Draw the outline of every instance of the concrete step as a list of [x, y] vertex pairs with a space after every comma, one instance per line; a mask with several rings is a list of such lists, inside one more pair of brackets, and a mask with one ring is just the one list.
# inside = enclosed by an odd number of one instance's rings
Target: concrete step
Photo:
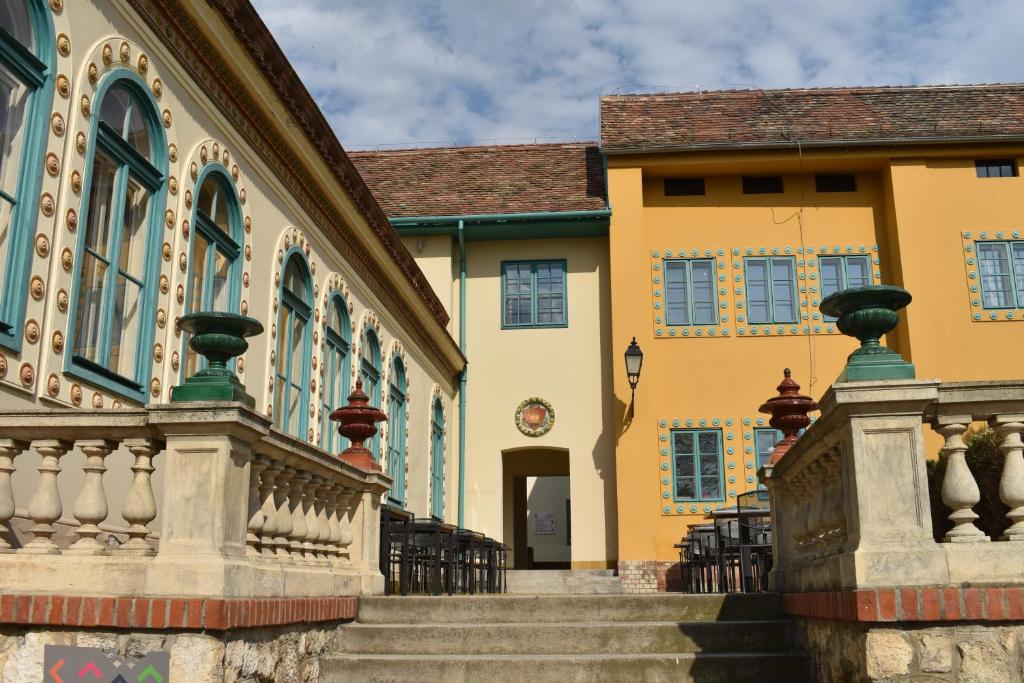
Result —
[[321, 680], [375, 682], [443, 681], [447, 683], [466, 681], [551, 683], [643, 681], [647, 683], [694, 681], [705, 683], [748, 681], [797, 683], [808, 680], [806, 656], [793, 654], [690, 654], [581, 655], [368, 655], [334, 655], [321, 658]]
[[507, 592], [515, 594], [558, 594], [563, 595], [584, 594], [622, 594], [622, 583], [612, 570], [508, 570], [507, 575]]
[[787, 652], [793, 644], [793, 625], [786, 621], [737, 621], [733, 622], [704, 622], [658, 623], [638, 622], [559, 624], [524, 623], [520, 624], [420, 624], [414, 625], [352, 624], [339, 631], [337, 644], [339, 653], [349, 654], [498, 655], [530, 654], [535, 655], [618, 654], [641, 653], [652, 654], [740, 652], [744, 653]]
[[783, 618], [781, 600], [777, 594], [722, 594], [692, 595], [665, 593], [645, 595], [530, 595], [422, 596], [371, 596], [361, 598], [357, 620], [362, 623], [426, 624], [567, 623], [735, 621], [777, 620]]

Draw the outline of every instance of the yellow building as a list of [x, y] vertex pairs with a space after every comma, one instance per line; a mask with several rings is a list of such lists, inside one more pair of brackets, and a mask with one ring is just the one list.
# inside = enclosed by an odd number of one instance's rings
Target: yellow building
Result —
[[[616, 564], [627, 591], [673, 587], [677, 543], [688, 527], [758, 486], [757, 473], [778, 437], [758, 410], [789, 368], [806, 393], [818, 398], [835, 379], [854, 346], [818, 308], [821, 298], [844, 287], [882, 283], [904, 286], [916, 297], [897, 332], [886, 341], [916, 366], [918, 376], [952, 380], [1019, 377], [1024, 363], [1014, 352], [1015, 323], [1024, 320], [1024, 193], [1017, 169], [1024, 141], [1019, 116], [1024, 86], [996, 86], [750, 91], [617, 96], [602, 98], [600, 155], [588, 145], [539, 145], [354, 153], [354, 160], [455, 321], [465, 311], [464, 328], [451, 330], [470, 362], [462, 396], [465, 428], [464, 523], [509, 541], [520, 554], [538, 542], [518, 478], [539, 474], [569, 474], [573, 568]], [[503, 323], [508, 294], [502, 275], [511, 263], [565, 262], [568, 325], [521, 329]], [[550, 402], [558, 425], [540, 437], [516, 431], [515, 411], [520, 402], [536, 395]], [[622, 366], [622, 353], [634, 336], [646, 355], [634, 397]], [[460, 262], [466, 264], [466, 288], [460, 292]]]
[[[772, 394], [787, 366], [806, 393], [818, 398], [835, 379], [856, 342], [842, 336], [817, 308], [822, 297], [840, 288], [880, 282], [905, 287], [915, 296], [903, 323], [887, 342], [916, 366], [917, 376], [957, 380], [1021, 377], [1024, 362], [1016, 351], [1024, 301], [1024, 187], [1016, 169], [1024, 141], [1020, 116], [1024, 86], [1001, 86], [745, 91], [604, 97], [601, 103], [602, 148], [608, 167], [613, 348], [620, 350], [634, 335], [646, 354], [630, 423], [619, 436], [616, 450], [619, 522], [619, 568], [648, 582], [662, 579], [678, 556], [672, 545], [710, 510], [735, 504], [737, 495], [757, 487], [757, 471], [775, 437], [757, 407]], [[623, 371], [613, 373], [620, 419], [631, 394]]]
[[607, 233], [608, 221], [602, 160], [595, 144], [553, 144], [354, 152], [352, 158], [452, 317], [451, 331], [470, 362], [459, 396], [460, 486], [458, 523], [503, 540], [511, 547], [515, 567], [613, 568], [616, 556], [613, 411], [610, 294]]

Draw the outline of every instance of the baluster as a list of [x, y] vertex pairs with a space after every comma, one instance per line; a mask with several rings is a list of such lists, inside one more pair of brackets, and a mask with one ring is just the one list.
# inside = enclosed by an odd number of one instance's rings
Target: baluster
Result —
[[341, 549], [339, 545], [341, 538], [341, 525], [338, 518], [339, 498], [340, 493], [335, 484], [327, 480], [324, 493], [325, 499], [325, 509], [328, 525], [328, 533], [327, 550], [329, 562], [333, 565], [339, 565]]
[[38, 485], [29, 504], [28, 514], [34, 524], [30, 531], [34, 537], [23, 547], [22, 552], [32, 554], [56, 554], [61, 551], [51, 538], [55, 532], [53, 523], [60, 519], [63, 510], [58, 485], [58, 476], [61, 471], [58, 460], [74, 446], [73, 441], [54, 439], [32, 441], [32, 446], [41, 456]]
[[261, 474], [259, 493], [264, 520], [261, 531], [260, 546], [262, 558], [269, 559], [275, 556], [276, 544], [274, 538], [277, 532], [277, 507], [274, 494], [275, 488], [275, 481], [284, 468], [279, 463], [266, 460], [263, 455], [257, 458], [267, 461], [267, 467]]
[[294, 475], [289, 483], [290, 490], [289, 501], [292, 517], [292, 528], [289, 537], [289, 548], [292, 561], [299, 564], [303, 564], [303, 544], [306, 538], [307, 531], [306, 527], [303, 490], [305, 485], [309, 480], [309, 473], [299, 471]]
[[127, 555], [150, 556], [155, 554], [155, 549], [145, 540], [149, 533], [148, 524], [156, 518], [157, 510], [151, 479], [153, 470], [152, 459], [161, 449], [160, 443], [150, 439], [127, 439], [124, 444], [135, 459], [131, 469], [133, 473], [133, 482], [122, 508], [122, 517], [129, 523], [128, 534], [129, 540], [115, 552]]
[[353, 498], [358, 492], [354, 489], [347, 487], [338, 487], [338, 498], [339, 524], [341, 532], [337, 545], [339, 546], [339, 564], [343, 566], [351, 564], [349, 547], [354, 539], [352, 528], [351, 514], [354, 509]]
[[30, 446], [28, 442], [11, 439], [0, 439], [0, 554], [15, 552], [6, 539], [14, 534], [8, 524], [15, 514], [15, 502], [12, 484], [12, 475], [15, 470], [14, 459]]
[[100, 530], [98, 524], [104, 521], [108, 514], [108, 506], [102, 479], [103, 475], [107, 469], [104, 462], [105, 458], [119, 446], [117, 441], [99, 439], [79, 440], [78, 445], [87, 458], [83, 468], [85, 473], [83, 487], [75, 503], [73, 513], [79, 524], [77, 534], [80, 539], [68, 548], [67, 553], [93, 555], [106, 554], [106, 547], [97, 540]]
[[941, 496], [945, 505], [953, 511], [948, 517], [954, 524], [953, 528], [946, 533], [943, 542], [982, 542], [991, 540], [973, 523], [979, 517], [972, 509], [980, 500], [980, 491], [966, 463], [965, 454], [967, 447], [963, 439], [969, 420], [961, 423], [938, 424], [935, 428], [946, 440], [943, 450], [947, 455], [947, 467], [941, 490]]
[[275, 555], [279, 561], [290, 561], [291, 557], [290, 550], [290, 538], [293, 532], [293, 526], [291, 510], [291, 480], [295, 474], [295, 470], [285, 466], [277, 474], [275, 481], [274, 499], [277, 512], [274, 525], [274, 539]]
[[317, 487], [315, 493], [318, 526], [319, 530], [317, 552], [319, 564], [329, 564], [331, 555], [330, 547], [331, 533], [327, 510], [327, 493], [331, 486], [324, 477], [316, 477]]
[[317, 564], [318, 560], [317, 552], [319, 537], [319, 524], [315, 507], [315, 491], [319, 485], [316, 476], [310, 474], [303, 488], [303, 508], [305, 512], [306, 530], [306, 535], [302, 543], [304, 564], [311, 565]]
[[1024, 443], [1022, 443], [1021, 432], [1024, 428], [1024, 422], [1004, 422], [995, 424], [996, 430], [1002, 438], [1000, 448], [1005, 456], [1004, 466], [1000, 481], [1000, 498], [1010, 509], [1006, 516], [1011, 522], [1011, 526], [1007, 528], [1000, 540], [1013, 541], [1024, 541]]
[[251, 459], [250, 464], [249, 496], [248, 501], [249, 519], [247, 524], [246, 543], [246, 557], [255, 558], [261, 556], [260, 541], [265, 520], [260, 497], [260, 484], [262, 472], [269, 466], [269, 461], [265, 457], [257, 456]]

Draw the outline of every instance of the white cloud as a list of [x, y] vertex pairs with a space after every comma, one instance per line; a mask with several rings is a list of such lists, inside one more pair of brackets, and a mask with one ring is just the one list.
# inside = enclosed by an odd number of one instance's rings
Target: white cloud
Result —
[[461, 143], [495, 139], [597, 137], [598, 96], [623, 88], [634, 91], [881, 84], [968, 83], [1024, 80], [1024, 3], [1017, 0], [737, 0], [421, 0], [253, 0], [260, 13], [347, 147], [453, 141]]

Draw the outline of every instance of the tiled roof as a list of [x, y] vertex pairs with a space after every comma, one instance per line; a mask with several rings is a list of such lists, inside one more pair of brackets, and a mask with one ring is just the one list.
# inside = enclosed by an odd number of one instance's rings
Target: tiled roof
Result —
[[596, 143], [507, 145], [352, 152], [347, 153], [371, 189], [388, 217], [439, 216], [599, 210], [606, 208], [603, 162]]
[[1024, 83], [964, 86], [867, 87], [788, 90], [748, 90], [639, 95], [606, 96], [601, 99], [601, 149], [608, 153], [667, 148], [787, 144], [864, 143], [875, 141], [883, 143], [916, 142], [962, 138], [1024, 136]]

